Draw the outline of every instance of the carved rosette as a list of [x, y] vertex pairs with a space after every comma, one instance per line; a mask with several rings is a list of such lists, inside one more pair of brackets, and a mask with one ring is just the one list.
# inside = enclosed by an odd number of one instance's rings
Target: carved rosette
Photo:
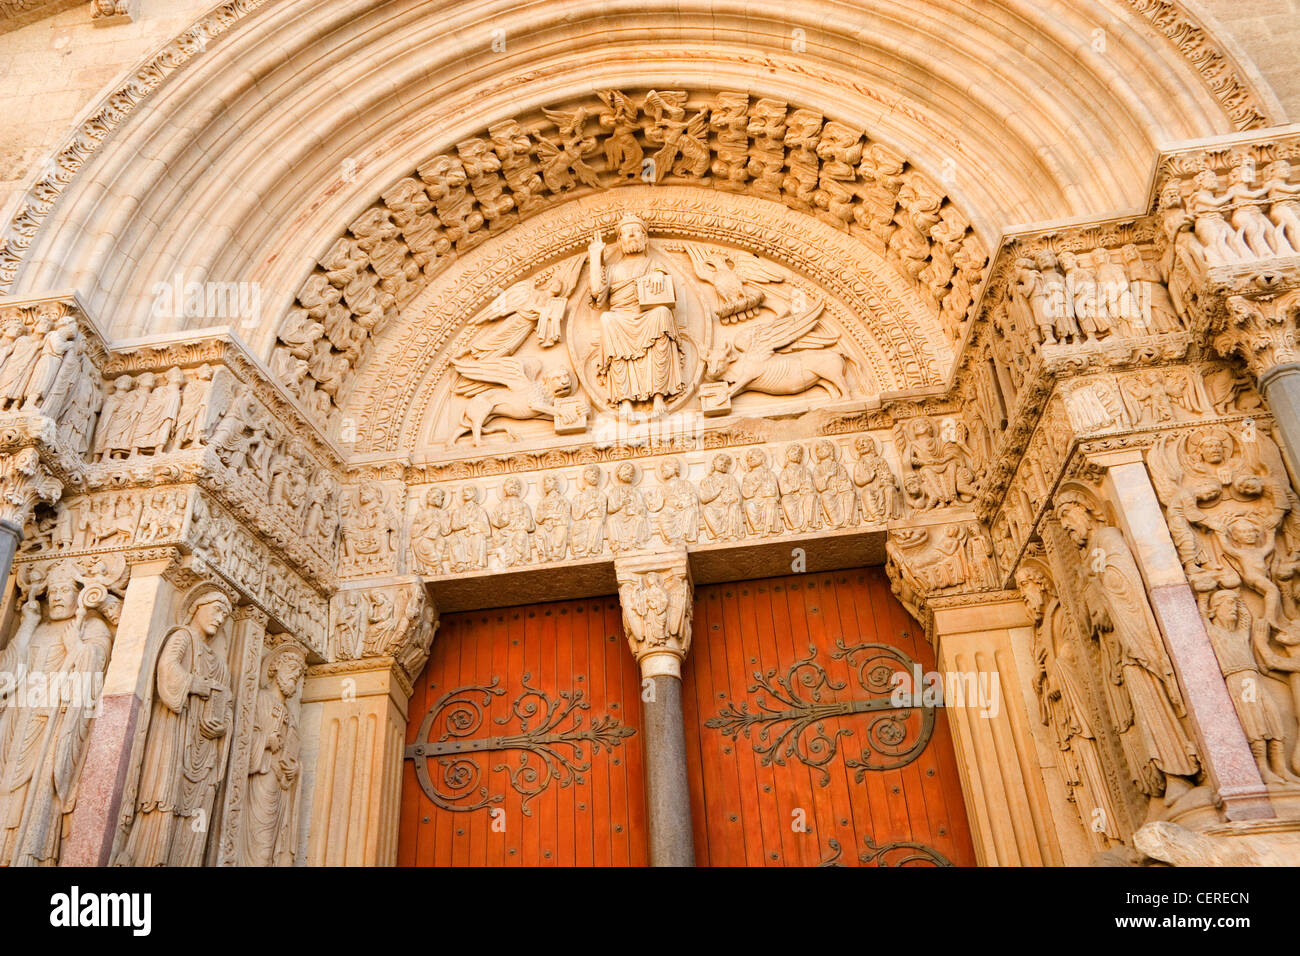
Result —
[[643, 678], [662, 676], [681, 677], [681, 665], [690, 649], [693, 606], [693, 588], [686, 551], [630, 556], [615, 562], [625, 633], [631, 650], [639, 665]]

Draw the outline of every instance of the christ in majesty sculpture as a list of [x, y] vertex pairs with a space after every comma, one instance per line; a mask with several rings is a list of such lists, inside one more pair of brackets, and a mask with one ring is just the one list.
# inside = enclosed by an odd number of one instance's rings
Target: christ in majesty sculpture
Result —
[[597, 231], [589, 248], [589, 269], [592, 303], [601, 308], [598, 377], [611, 402], [619, 404], [621, 414], [630, 417], [635, 402], [652, 401], [655, 417], [665, 412], [665, 401], [684, 389], [682, 350], [674, 311], [675, 300], [671, 276], [655, 263], [648, 250], [648, 232], [645, 222], [635, 215], [626, 215], [618, 223], [618, 245], [621, 256], [607, 265], [605, 261], [606, 244]]

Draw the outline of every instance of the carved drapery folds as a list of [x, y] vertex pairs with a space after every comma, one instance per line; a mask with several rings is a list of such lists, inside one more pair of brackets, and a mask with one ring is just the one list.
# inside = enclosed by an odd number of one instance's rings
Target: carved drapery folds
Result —
[[291, 643], [284, 643], [268, 651], [261, 662], [259, 684], [253, 710], [246, 789], [242, 812], [242, 838], [239, 843], [239, 864], [245, 866], [287, 866], [292, 864], [297, 850], [298, 818], [301, 808], [301, 740], [299, 722], [302, 682], [306, 667], [303, 648]]
[[693, 607], [693, 588], [685, 551], [621, 559], [615, 563], [626, 639], [645, 679], [660, 675], [681, 677], [681, 664], [690, 650]]
[[167, 633], [153, 667], [151, 701], [132, 818], [116, 863], [137, 866], [202, 866], [218, 794], [225, 768], [234, 707], [234, 680], [225, 654], [226, 624], [233, 606], [228, 596], [216, 587], [201, 587], [188, 597], [178, 624]]
[[64, 559], [23, 566], [18, 576], [18, 613], [0, 653], [0, 679], [5, 697], [0, 712], [0, 866], [55, 865], [69, 831], [91, 723], [98, 712], [104, 677], [122, 607], [122, 597], [129, 572], [120, 557], [113, 561]]
[[1137, 565], [1122, 532], [1107, 521], [1101, 501], [1083, 484], [1073, 484], [1055, 496], [1055, 516], [1074, 548], [1078, 581], [1082, 587], [1081, 606], [1101, 646], [1123, 748], [1133, 782], [1141, 792], [1171, 806], [1192, 788], [1201, 769], [1197, 749], [1182, 722], [1186, 709]]

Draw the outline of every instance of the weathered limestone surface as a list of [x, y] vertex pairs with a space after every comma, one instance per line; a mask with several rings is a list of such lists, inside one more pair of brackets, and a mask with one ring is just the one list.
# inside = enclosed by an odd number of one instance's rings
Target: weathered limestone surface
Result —
[[[627, 29], [657, 36], [642, 79], [603, 31], [609, 5], [579, 0], [498, 14], [486, 32], [475, 3], [0, 3], [0, 82], [9, 122], [0, 164], [0, 578], [5, 579], [0, 673], [65, 675], [90, 697], [0, 712], [0, 864], [381, 865], [394, 861], [407, 702], [436, 638], [439, 612], [617, 592], [643, 680], [652, 862], [693, 862], [681, 705], [681, 663], [690, 651], [694, 584], [886, 562], [895, 594], [926, 629], [942, 671], [983, 678], [997, 699], [947, 703], [979, 858], [985, 865], [1057, 865], [1144, 855], [1171, 863], [1295, 862], [1300, 797], [1300, 509], [1293, 469], [1300, 446], [1300, 129], [1282, 126], [1298, 94], [1279, 52], [1296, 31], [1292, 9], [1253, 3], [1236, 24], [1201, 22], [1180, 3], [1053, 3], [957, 26], [940, 5], [861, 6], [866, 28], [768, 0], [733, 22], [705, 2], [617, 10]], [[1049, 103], [1029, 97], [1047, 71], [1073, 78]]]

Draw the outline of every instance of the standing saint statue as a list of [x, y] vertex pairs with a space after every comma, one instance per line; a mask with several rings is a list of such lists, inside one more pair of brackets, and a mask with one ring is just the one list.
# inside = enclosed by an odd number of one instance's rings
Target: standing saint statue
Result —
[[232, 703], [230, 672], [211, 644], [231, 612], [231, 602], [218, 590], [206, 590], [190, 601], [185, 623], [172, 629], [165, 638], [156, 665], [154, 696], [139, 784], [136, 812], [125, 846], [123, 864], [139, 866], [202, 866], [214, 801], [226, 757], [225, 738], [230, 726]]
[[631, 416], [634, 402], [653, 401], [653, 415], [663, 414], [666, 400], [680, 393], [684, 387], [682, 347], [674, 311], [675, 299], [672, 276], [657, 264], [648, 251], [648, 229], [643, 219], [629, 213], [618, 223], [618, 245], [621, 256], [607, 265], [605, 258], [606, 244], [597, 231], [589, 248], [589, 273], [592, 303], [605, 309], [600, 316], [598, 380], [624, 416]]
[[246, 803], [246, 817], [243, 831], [240, 864], [248, 866], [292, 866], [296, 843], [300, 746], [296, 706], [305, 664], [304, 652], [294, 644], [283, 644], [270, 652], [263, 664], [263, 677], [256, 701]]

